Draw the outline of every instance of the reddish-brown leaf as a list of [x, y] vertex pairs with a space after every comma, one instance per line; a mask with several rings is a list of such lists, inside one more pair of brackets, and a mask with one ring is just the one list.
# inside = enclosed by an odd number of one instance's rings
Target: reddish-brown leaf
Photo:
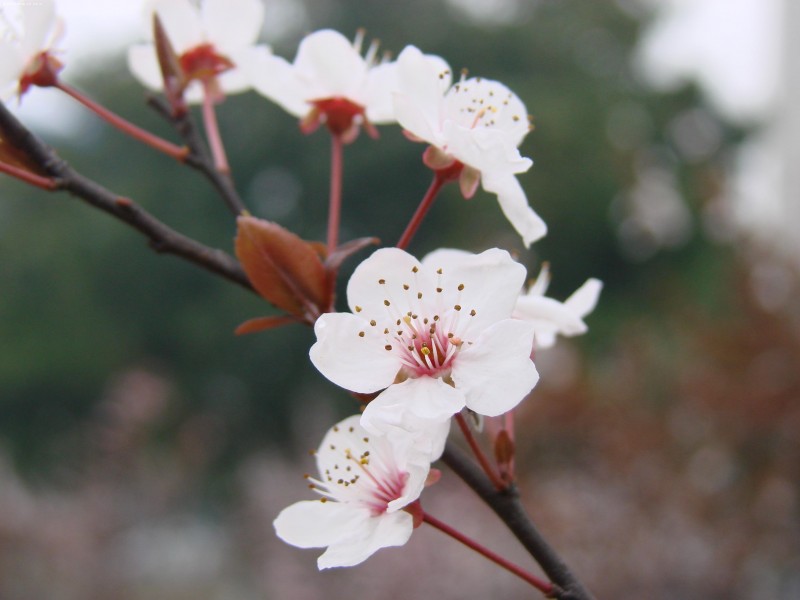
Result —
[[349, 241], [332, 251], [325, 261], [325, 265], [328, 270], [334, 274], [337, 272], [343, 261], [353, 254], [370, 245], [376, 245], [380, 243], [379, 239], [375, 237], [366, 237]]
[[277, 224], [249, 216], [242, 216], [237, 219], [238, 229], [235, 245], [237, 255], [255, 289], [266, 299], [277, 307], [308, 322], [312, 322], [330, 306], [332, 291], [322, 261], [312, 245]]
[[273, 316], [253, 318], [239, 325], [235, 330], [235, 335], [242, 335], [254, 333], [270, 329], [297, 322], [297, 318], [293, 316], [283, 315], [278, 316]]

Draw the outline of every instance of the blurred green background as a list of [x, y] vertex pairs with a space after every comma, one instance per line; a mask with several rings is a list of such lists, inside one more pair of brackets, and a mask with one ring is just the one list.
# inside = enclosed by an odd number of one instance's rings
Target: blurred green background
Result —
[[[750, 286], [754, 265], [778, 269], [796, 291], [794, 271], [741, 238], [721, 234], [709, 216], [721, 192], [732, 152], [747, 133], [723, 121], [691, 85], [669, 94], [651, 92], [631, 71], [631, 52], [650, 15], [632, 4], [578, 0], [518, 3], [512, 19], [479, 19], [443, 1], [390, 2], [308, 1], [302, 25], [271, 41], [275, 52], [291, 59], [303, 32], [329, 26], [350, 36], [361, 26], [396, 55], [407, 43], [446, 58], [452, 67], [504, 82], [524, 100], [537, 125], [520, 150], [536, 163], [521, 179], [531, 204], [549, 225], [549, 235], [526, 252], [492, 197], [481, 191], [469, 202], [447, 188], [410, 248], [417, 256], [444, 245], [480, 251], [497, 245], [516, 252], [533, 277], [547, 260], [554, 276], [549, 295], [563, 300], [590, 275], [606, 283], [585, 337], [564, 342], [541, 356], [542, 382], [519, 412], [519, 467], [527, 503], [536, 521], [600, 598], [796, 598], [800, 591], [798, 511], [800, 388], [797, 316], [759, 301]], [[522, 598], [524, 587], [444, 540], [452, 565], [426, 556], [422, 545], [388, 552], [351, 571], [317, 574], [312, 557], [273, 541], [269, 523], [282, 505], [303, 497], [304, 454], [336, 417], [354, 412], [353, 402], [318, 375], [306, 358], [314, 334], [300, 325], [243, 337], [232, 335], [239, 322], [273, 311], [260, 299], [188, 264], [150, 252], [140, 235], [64, 194], [49, 195], [5, 178], [0, 182], [0, 509], [0, 592], [3, 598], [266, 598], [369, 597], [485, 597], [491, 590]], [[294, 119], [253, 92], [227, 98], [218, 113], [237, 185], [251, 210], [312, 240], [325, 237], [330, 142], [324, 131], [303, 137]], [[82, 173], [140, 203], [166, 223], [205, 243], [231, 252], [236, 223], [202, 177], [127, 139], [88, 116], [77, 138], [47, 140]], [[343, 239], [374, 235], [394, 244], [430, 181], [420, 159], [423, 146], [409, 143], [396, 127], [383, 127], [378, 142], [363, 135], [345, 151]], [[174, 140], [166, 124], [144, 105], [142, 89], [128, 73], [122, 56], [109, 56], [98, 72], [75, 83], [94, 98], [149, 129]], [[517, 553], [498, 525], [475, 504], [467, 526]], [[445, 514], [470, 493], [444, 483], [440, 510]], [[437, 588], [456, 569], [456, 587]], [[344, 265], [345, 278], [366, 250]]]

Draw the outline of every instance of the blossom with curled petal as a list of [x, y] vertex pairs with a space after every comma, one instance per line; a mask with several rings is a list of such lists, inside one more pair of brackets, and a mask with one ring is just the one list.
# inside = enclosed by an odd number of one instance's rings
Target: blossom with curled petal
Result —
[[596, 306], [602, 287], [602, 282], [594, 278], [589, 279], [562, 303], [554, 299], [545, 296], [550, 280], [549, 267], [544, 263], [539, 275], [526, 293], [521, 294], [514, 309], [513, 316], [534, 324], [536, 348], [549, 348], [555, 343], [557, 335], [574, 336], [582, 334], [588, 330], [583, 320]]
[[318, 559], [319, 569], [358, 565], [381, 548], [406, 544], [414, 529], [413, 515], [403, 510], [420, 496], [430, 471], [430, 464], [426, 457], [414, 452], [409, 444], [395, 443], [398, 438], [371, 436], [359, 423], [359, 418], [356, 414], [342, 421], [328, 431], [315, 455], [320, 479], [307, 477], [313, 490], [321, 495], [321, 499], [294, 503], [282, 511], [273, 523], [277, 534], [283, 541], [301, 548], [328, 547]]
[[62, 32], [62, 24], [56, 14], [53, 0], [41, 0], [37, 2], [24, 2], [18, 3], [16, 14], [6, 14], [7, 8], [0, 8], [0, 98], [7, 100], [16, 92], [21, 97], [33, 85], [47, 87], [56, 83], [58, 73], [63, 66], [59, 60], [54, 57], [52, 48]]
[[[334, 134], [343, 136], [346, 142], [355, 139], [362, 125], [373, 138], [377, 133], [372, 125], [395, 122], [391, 93], [396, 89], [395, 63], [391, 62], [376, 62], [375, 57], [377, 47], [374, 43], [363, 58], [360, 52], [360, 40], [353, 43], [336, 31], [325, 29], [311, 33], [301, 41], [293, 64], [278, 56], [263, 56], [251, 65], [251, 80], [255, 89], [301, 120], [301, 128], [306, 134], [311, 132], [324, 123]], [[437, 57], [425, 56], [421, 60], [427, 64], [440, 65], [444, 62]]]
[[418, 48], [409, 45], [397, 59], [398, 90], [394, 95], [395, 114], [398, 122], [413, 138], [431, 144], [424, 156], [425, 165], [454, 179], [457, 175], [462, 195], [471, 198], [480, 182], [484, 190], [496, 195], [501, 209], [527, 246], [546, 234], [546, 225], [530, 207], [525, 194], [515, 175], [527, 171], [533, 162], [519, 154], [518, 147], [530, 129], [526, 108], [520, 99], [502, 83], [481, 78], [464, 78], [450, 87], [450, 70], [425, 60]]
[[[416, 430], [424, 423], [443, 423], [465, 406], [477, 413], [493, 417], [512, 409], [529, 393], [539, 378], [531, 359], [534, 325], [510, 317], [525, 277], [525, 269], [502, 250], [492, 249], [477, 255], [457, 250], [438, 250], [420, 261], [397, 247], [378, 250], [356, 268], [347, 285], [347, 297], [352, 313], [330, 313], [320, 316], [315, 325], [317, 340], [310, 350], [311, 361], [325, 377], [344, 388], [358, 393], [382, 392], [366, 406], [361, 422], [368, 430], [384, 433], [396, 429]], [[432, 444], [427, 449], [433, 458], [441, 446]]]
[[[271, 53], [266, 45], [255, 45], [263, 23], [264, 7], [260, 0], [203, 0], [199, 9], [189, 0], [153, 0], [147, 7], [147, 35], [152, 38], [151, 15], [158, 15], [178, 56], [178, 60], [189, 82], [185, 95], [187, 102], [200, 103], [203, 97], [203, 85], [208, 86], [217, 100], [224, 94], [243, 92], [251, 87], [244, 67], [259, 56]], [[154, 90], [161, 90], [163, 86], [162, 72], [159, 66], [155, 45], [151, 43], [133, 45], [128, 52], [128, 65], [134, 76], [145, 86]]]

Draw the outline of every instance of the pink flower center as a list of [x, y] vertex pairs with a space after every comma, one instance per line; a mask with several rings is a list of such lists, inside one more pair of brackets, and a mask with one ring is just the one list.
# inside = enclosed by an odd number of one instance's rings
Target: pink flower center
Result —
[[[348, 443], [344, 448], [333, 443], [329, 449], [336, 453], [341, 453], [342, 461], [334, 460], [330, 462], [321, 474], [322, 481], [306, 476], [311, 483], [310, 487], [322, 495], [324, 501], [329, 498], [342, 502], [355, 502], [369, 509], [374, 516], [379, 516], [387, 511], [389, 503], [403, 496], [409, 476], [407, 472], [399, 470], [395, 464], [386, 461], [377, 456], [372, 456], [369, 450], [364, 450], [358, 455], [354, 454]], [[363, 437], [363, 447], [369, 447], [369, 437]], [[335, 427], [334, 432], [338, 433], [339, 429]]]
[[397, 330], [395, 339], [401, 344], [399, 350], [406, 372], [413, 377], [426, 376], [436, 377], [445, 374], [450, 368], [461, 344], [461, 340], [452, 333], [445, 330], [441, 325], [440, 319], [435, 315], [433, 319], [421, 318], [417, 315], [413, 314], [405, 316], [402, 321], [406, 327]]

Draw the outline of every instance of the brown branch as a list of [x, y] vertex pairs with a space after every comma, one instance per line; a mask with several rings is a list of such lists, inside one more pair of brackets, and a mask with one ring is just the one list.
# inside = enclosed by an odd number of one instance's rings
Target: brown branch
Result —
[[476, 464], [449, 441], [441, 459], [495, 512], [541, 567], [557, 588], [553, 590], [552, 597], [562, 600], [594, 600], [593, 596], [574, 575], [560, 557], [534, 526], [521, 503], [516, 486], [511, 486], [504, 490], [498, 490]]
[[176, 255], [247, 289], [253, 290], [249, 280], [238, 262], [225, 252], [208, 247], [170, 228], [131, 200], [119, 196], [77, 172], [57, 155], [55, 151], [26, 128], [0, 102], [0, 135], [5, 142], [24, 152], [46, 173], [56, 181], [58, 189], [63, 189], [93, 206], [113, 216], [137, 230], [148, 238], [150, 245], [156, 252]]
[[176, 116], [167, 102], [159, 96], [148, 94], [147, 99], [147, 104], [172, 125], [190, 150], [190, 154], [185, 158], [185, 163], [202, 173], [216, 189], [222, 199], [234, 215], [238, 216], [246, 212], [246, 208], [237, 191], [229, 174], [220, 173], [215, 166], [207, 145], [200, 133], [189, 111]]

